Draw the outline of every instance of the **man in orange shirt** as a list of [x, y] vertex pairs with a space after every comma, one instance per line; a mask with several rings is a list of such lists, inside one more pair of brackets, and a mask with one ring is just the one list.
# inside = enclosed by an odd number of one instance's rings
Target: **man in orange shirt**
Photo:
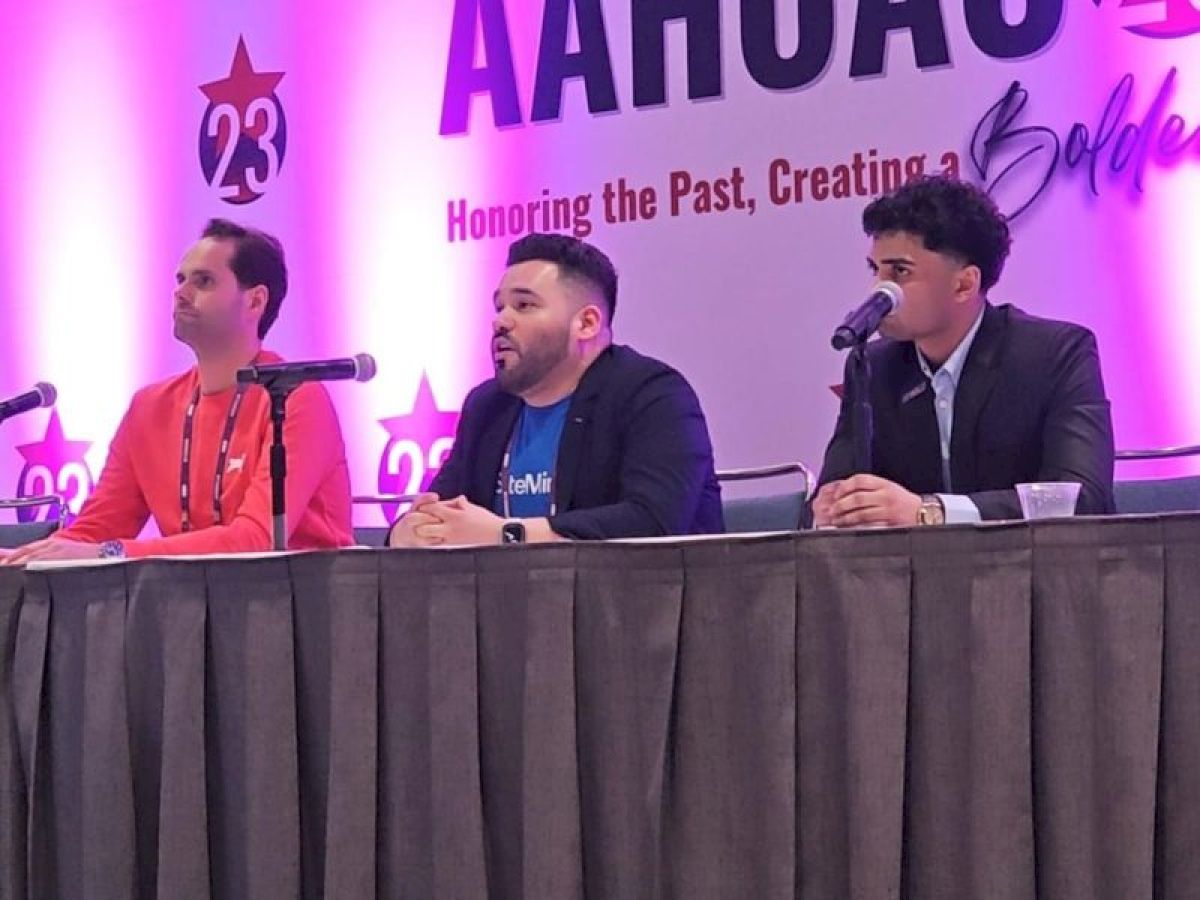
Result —
[[[258, 551], [272, 547], [269, 451], [271, 432], [269, 395], [262, 387], [237, 385], [236, 372], [246, 365], [280, 362], [280, 357], [260, 345], [276, 318], [287, 290], [287, 271], [281, 244], [268, 234], [215, 218], [180, 262], [174, 299], [174, 334], [196, 354], [197, 365], [189, 371], [138, 391], [115, 435], [100, 480], [72, 526], [12, 552], [4, 562], [11, 565], [30, 561]], [[287, 525], [289, 549], [331, 548], [352, 544], [349, 478], [339, 423], [327, 391], [318, 383], [304, 383], [288, 399], [284, 439], [288, 450]], [[136, 540], [149, 516], [153, 516], [162, 537]]]

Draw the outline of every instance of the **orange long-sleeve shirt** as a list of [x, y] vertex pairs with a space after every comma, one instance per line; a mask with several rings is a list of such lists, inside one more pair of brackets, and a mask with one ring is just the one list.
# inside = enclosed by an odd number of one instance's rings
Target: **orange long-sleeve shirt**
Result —
[[[95, 490], [84, 504], [76, 521], [57, 536], [89, 542], [122, 539], [128, 557], [258, 551], [272, 548], [271, 491], [269, 465], [271, 430], [268, 393], [254, 385], [247, 390], [238, 414], [227, 457], [221, 497], [222, 525], [216, 525], [212, 500], [219, 446], [235, 389], [200, 397], [194, 419], [189, 481], [190, 531], [182, 532], [180, 490], [182, 439], [186, 412], [199, 382], [196, 368], [138, 391], [111, 442], [108, 458]], [[344, 547], [352, 543], [350, 485], [340, 424], [327, 391], [321, 384], [308, 383], [295, 390], [288, 400], [284, 436], [287, 453], [286, 506], [289, 550]], [[134, 541], [150, 515], [154, 518], [162, 537]], [[278, 355], [263, 350], [254, 361], [261, 364], [281, 361]]]

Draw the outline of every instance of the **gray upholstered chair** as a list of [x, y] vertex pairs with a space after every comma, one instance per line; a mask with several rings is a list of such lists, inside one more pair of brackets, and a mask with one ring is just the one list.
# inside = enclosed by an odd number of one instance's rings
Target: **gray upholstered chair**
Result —
[[[1186, 512], [1200, 511], [1200, 476], [1186, 476], [1182, 477], [1115, 481], [1114, 494], [1117, 512], [1123, 514]], [[1117, 451], [1116, 458], [1118, 462], [1128, 462], [1182, 458], [1200, 455], [1200, 445], [1160, 449]]]
[[0, 548], [9, 549], [21, 546], [26, 543], [46, 537], [58, 529], [62, 523], [61, 518], [65, 510], [64, 500], [60, 495], [48, 495], [0, 500], [0, 510], [11, 509], [32, 509], [44, 506], [49, 508], [49, 514], [46, 520], [0, 524]]
[[798, 530], [800, 526], [805, 503], [815, 483], [814, 474], [801, 461], [782, 464], [751, 468], [718, 470], [717, 477], [721, 484], [799, 475], [801, 480], [800, 490], [743, 498], [725, 498], [722, 504], [726, 534]]
[[[379, 548], [385, 547], [389, 526], [362, 526], [354, 528], [354, 538], [357, 545]], [[406, 503], [411, 501], [415, 495], [389, 494], [378, 494], [374, 495], [356, 495], [352, 497], [352, 503], [356, 506], [363, 506]]]

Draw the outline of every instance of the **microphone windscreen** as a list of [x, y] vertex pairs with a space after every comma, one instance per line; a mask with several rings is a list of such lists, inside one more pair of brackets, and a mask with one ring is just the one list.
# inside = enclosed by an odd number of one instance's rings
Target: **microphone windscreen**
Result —
[[57, 393], [56, 389], [52, 384], [45, 382], [38, 382], [34, 387], [40, 398], [40, 407], [49, 407], [54, 405], [57, 399]]
[[361, 353], [353, 357], [355, 364], [355, 373], [354, 380], [361, 382], [365, 382], [369, 381], [375, 377], [377, 370], [376, 361], [371, 354]]
[[876, 285], [875, 290], [885, 294], [892, 300], [892, 312], [899, 308], [903, 301], [904, 297], [903, 289], [897, 284], [891, 281], [883, 281]]

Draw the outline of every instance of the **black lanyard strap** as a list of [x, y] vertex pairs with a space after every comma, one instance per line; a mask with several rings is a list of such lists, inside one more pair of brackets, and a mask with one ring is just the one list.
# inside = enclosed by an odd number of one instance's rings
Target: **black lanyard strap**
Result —
[[[524, 414], [519, 417], [517, 424], [509, 438], [503, 458], [501, 469], [502, 514], [505, 519], [511, 518], [510, 492], [511, 472], [511, 459], [513, 451], [524, 425]], [[554, 496], [557, 485], [557, 467], [558, 461], [556, 453], [551, 475], [551, 495], [548, 515], [552, 517], [556, 515], [557, 506]]]
[[[215, 525], [222, 525], [221, 494], [230, 445], [247, 385], [239, 382], [227, 415], [217, 456], [212, 498]], [[181, 459], [180, 493], [181, 509], [181, 529], [185, 532], [191, 531], [192, 525], [189, 505], [190, 471], [195, 413], [201, 397], [200, 387], [198, 384], [185, 414]]]

